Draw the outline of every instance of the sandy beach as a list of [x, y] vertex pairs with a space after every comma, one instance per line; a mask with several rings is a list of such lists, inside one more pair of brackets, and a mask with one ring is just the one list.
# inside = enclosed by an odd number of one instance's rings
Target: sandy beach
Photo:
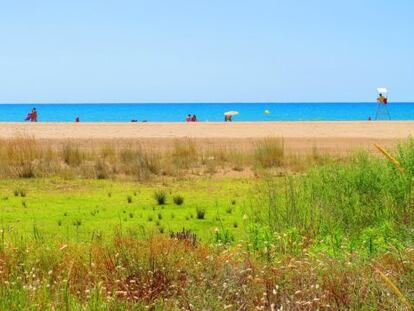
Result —
[[41, 123], [0, 123], [0, 139], [6, 139], [25, 136], [47, 141], [77, 140], [87, 143], [110, 140], [114, 141], [140, 141], [152, 145], [159, 145], [161, 141], [167, 143], [182, 138], [189, 138], [209, 144], [227, 144], [231, 141], [240, 145], [249, 145], [252, 141], [269, 137], [283, 138], [287, 149], [295, 151], [304, 151], [316, 148], [329, 152], [338, 153], [346, 152], [360, 148], [371, 149], [373, 143], [379, 143], [389, 146], [414, 134], [414, 121], [384, 121], [378, 122], [356, 121], [342, 121], [340, 122], [249, 122], [219, 123], [208, 122], [192, 123]]

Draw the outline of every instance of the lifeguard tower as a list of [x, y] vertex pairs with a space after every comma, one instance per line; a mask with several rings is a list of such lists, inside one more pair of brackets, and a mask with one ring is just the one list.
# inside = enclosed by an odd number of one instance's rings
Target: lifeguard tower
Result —
[[376, 113], [375, 120], [381, 120], [385, 119], [387, 120], [391, 120], [391, 117], [387, 107], [388, 103], [388, 90], [385, 88], [377, 88], [378, 95], [377, 102], [377, 108]]

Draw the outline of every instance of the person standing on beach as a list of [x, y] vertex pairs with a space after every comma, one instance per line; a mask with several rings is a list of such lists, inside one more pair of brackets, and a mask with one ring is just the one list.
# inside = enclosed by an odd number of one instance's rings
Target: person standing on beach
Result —
[[33, 122], [37, 122], [37, 112], [36, 108], [33, 108], [31, 113], [31, 117], [30, 121]]

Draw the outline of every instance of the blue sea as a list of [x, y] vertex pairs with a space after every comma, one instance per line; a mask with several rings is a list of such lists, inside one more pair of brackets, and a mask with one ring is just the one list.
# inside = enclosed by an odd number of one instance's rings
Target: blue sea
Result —
[[[81, 122], [129, 122], [133, 120], [153, 122], [171, 122], [184, 121], [187, 114], [196, 114], [198, 121], [223, 121], [225, 111], [238, 111], [239, 115], [233, 117], [233, 121], [291, 121], [352, 120], [366, 120], [370, 117], [374, 120], [377, 107], [377, 103], [222, 103], [198, 103], [190, 104], [186, 103], [156, 104], [78, 104], [0, 104], [0, 122], [9, 121], [23, 121], [26, 115], [34, 107], [38, 108], [38, 121], [73, 122], [78, 115]], [[387, 105], [392, 120], [414, 120], [414, 103], [391, 103]], [[265, 114], [266, 109], [269, 113]]]

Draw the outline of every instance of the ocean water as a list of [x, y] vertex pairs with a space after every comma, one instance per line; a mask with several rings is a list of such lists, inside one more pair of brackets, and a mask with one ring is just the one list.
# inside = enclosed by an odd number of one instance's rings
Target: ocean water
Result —
[[[34, 106], [38, 109], [38, 121], [73, 122], [78, 115], [82, 122], [129, 122], [133, 119], [140, 121], [157, 122], [171, 122], [184, 121], [187, 114], [196, 114], [199, 121], [224, 121], [224, 111], [238, 111], [239, 115], [234, 117], [232, 121], [289, 121], [346, 120], [366, 120], [370, 117], [374, 120], [377, 107], [377, 103], [242, 103], [227, 103], [223, 104], [211, 103], [173, 104], [0, 104], [0, 122], [10, 121], [14, 122], [19, 121], [23, 122], [26, 115]], [[414, 120], [414, 103], [391, 103], [386, 105], [393, 120]], [[267, 109], [269, 114], [264, 114]]]

